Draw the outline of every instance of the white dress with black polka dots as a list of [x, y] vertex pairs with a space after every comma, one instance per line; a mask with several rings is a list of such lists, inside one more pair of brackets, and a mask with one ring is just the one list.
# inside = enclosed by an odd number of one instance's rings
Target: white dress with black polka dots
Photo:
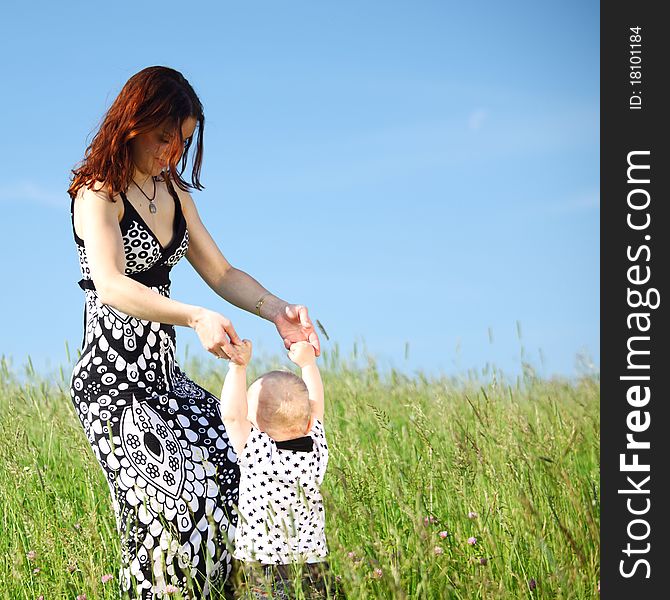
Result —
[[[78, 283], [86, 293], [82, 350], [71, 377], [71, 398], [93, 451], [107, 477], [121, 540], [120, 590], [130, 592], [130, 598], [163, 599], [166, 585], [173, 584], [190, 600], [210, 597], [210, 589], [224, 582], [231, 569], [230, 551], [235, 527], [239, 470], [220, 415], [220, 400], [187, 378], [175, 360], [175, 326], [136, 318], [101, 302], [91, 279], [84, 241], [74, 232], [83, 280]], [[168, 298], [170, 294], [170, 269], [186, 254], [189, 238], [178, 195], [168, 186], [176, 206], [172, 241], [164, 248], [123, 193], [124, 213], [120, 224], [125, 256], [125, 274]], [[74, 201], [71, 208], [74, 230]]]
[[321, 562], [327, 555], [324, 506], [319, 487], [323, 481], [328, 461], [328, 451], [323, 425], [317, 419], [309, 435], [313, 440], [313, 449], [309, 451], [278, 449], [275, 441], [266, 434], [253, 427], [245, 447], [238, 457], [241, 475], [240, 484], [239, 521], [236, 532], [234, 558], [246, 561], [257, 561], [263, 564], [290, 564], [296, 562]]

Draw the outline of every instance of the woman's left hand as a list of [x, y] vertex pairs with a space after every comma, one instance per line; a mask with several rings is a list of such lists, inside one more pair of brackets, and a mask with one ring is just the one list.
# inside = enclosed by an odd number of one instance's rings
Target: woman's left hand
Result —
[[320, 356], [320, 344], [318, 336], [308, 315], [308, 308], [302, 305], [290, 305], [285, 306], [283, 310], [279, 311], [273, 321], [284, 342], [286, 349], [289, 349], [292, 343], [303, 341], [308, 341], [314, 348], [316, 356]]

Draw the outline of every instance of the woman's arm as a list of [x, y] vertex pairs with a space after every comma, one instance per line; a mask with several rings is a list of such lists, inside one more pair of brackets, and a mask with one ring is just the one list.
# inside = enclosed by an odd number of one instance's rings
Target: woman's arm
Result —
[[[200, 219], [196, 206], [190, 194], [174, 186], [181, 202], [183, 212], [187, 221], [190, 241], [186, 257], [205, 282], [221, 297], [232, 304], [251, 313], [257, 314], [275, 324], [287, 348], [294, 342], [304, 340], [312, 343], [318, 357], [320, 353], [319, 339], [309, 318], [307, 308], [301, 305], [293, 305], [273, 295], [256, 280], [247, 273], [232, 266], [224, 256]], [[260, 310], [255, 309], [260, 302]]]
[[211, 289], [228, 302], [249, 312], [256, 312], [255, 307], [260, 298], [265, 295], [261, 309], [261, 317], [271, 321], [288, 303], [272, 295], [256, 280], [245, 272], [235, 268], [227, 261], [201, 220], [191, 194], [173, 186], [180, 198], [189, 233], [189, 247], [185, 257]]
[[207, 350], [220, 357], [230, 356], [236, 352], [229, 339], [236, 343], [241, 342], [228, 319], [204, 308], [175, 301], [124, 275], [125, 262], [123, 242], [118, 222], [117, 207], [105, 197], [104, 193], [86, 189], [78, 204], [82, 219], [81, 223], [87, 257], [93, 281], [100, 301], [136, 318], [170, 324], [188, 326], [195, 329]]

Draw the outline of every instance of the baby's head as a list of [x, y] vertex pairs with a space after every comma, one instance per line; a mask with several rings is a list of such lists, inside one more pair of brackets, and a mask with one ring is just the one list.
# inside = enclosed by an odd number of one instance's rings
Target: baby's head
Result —
[[260, 430], [266, 433], [274, 440], [281, 441], [303, 436], [307, 434], [311, 427], [311, 405], [307, 388], [303, 380], [291, 372], [285, 371], [272, 371], [265, 374], [258, 379], [249, 387], [247, 395], [248, 401], [248, 419]]

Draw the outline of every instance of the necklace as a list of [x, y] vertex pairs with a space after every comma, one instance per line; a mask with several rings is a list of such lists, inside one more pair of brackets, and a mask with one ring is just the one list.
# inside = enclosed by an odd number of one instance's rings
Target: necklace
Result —
[[150, 198], [135, 181], [136, 180], [132, 179], [133, 182], [140, 191], [147, 199], [149, 202], [149, 209], [152, 214], [154, 214], [157, 212], [157, 208], [155, 204], [154, 205], [154, 200], [156, 196], [156, 184], [155, 179], [153, 176], [152, 179], [154, 188], [153, 192], [153, 196]]

